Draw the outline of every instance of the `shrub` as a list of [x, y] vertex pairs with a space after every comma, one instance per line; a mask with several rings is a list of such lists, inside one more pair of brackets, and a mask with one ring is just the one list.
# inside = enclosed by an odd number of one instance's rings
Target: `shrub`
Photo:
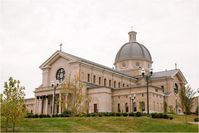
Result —
[[123, 113], [123, 116], [126, 116], [124, 117], [128, 116], [128, 113]]
[[41, 114], [40, 113], [39, 118], [43, 118], [43, 114]]
[[135, 113], [131, 112], [130, 111], [129, 116], [135, 116]]
[[138, 117], [142, 116], [141, 112], [136, 112], [135, 116]]
[[38, 118], [38, 113], [37, 115], [36, 113], [34, 118]]
[[90, 116], [94, 117], [98, 115], [96, 113], [92, 113], [91, 112]]
[[72, 111], [66, 109], [62, 112], [63, 116], [71, 116], [72, 115]]
[[117, 111], [116, 116], [122, 116], [122, 113], [118, 112]]
[[151, 113], [151, 117], [154, 118], [161, 118], [168, 119], [172, 120], [173, 118], [174, 117], [170, 117], [166, 114], [160, 113]]
[[159, 118], [164, 118], [164, 114], [163, 113], [159, 113]]
[[164, 114], [163, 117], [164, 119], [168, 119], [170, 117], [168, 115]]
[[109, 112], [109, 116], [116, 116], [116, 113], [114, 112]]
[[194, 118], [195, 123], [196, 122], [199, 122], [199, 118]]
[[90, 117], [91, 115], [89, 113], [85, 116]]
[[101, 117], [103, 116], [102, 113], [98, 113], [98, 116]]

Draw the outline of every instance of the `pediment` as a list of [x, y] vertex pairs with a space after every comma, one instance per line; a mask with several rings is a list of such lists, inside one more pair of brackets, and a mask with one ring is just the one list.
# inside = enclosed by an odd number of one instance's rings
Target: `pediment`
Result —
[[57, 51], [49, 57], [46, 61], [39, 66], [40, 69], [50, 68], [52, 64], [58, 60], [58, 59], [62, 58], [69, 62], [74, 62], [78, 60], [74, 57], [66, 53], [64, 53], [60, 51]]
[[173, 77], [176, 76], [180, 82], [184, 82], [182, 83], [187, 84], [187, 81], [182, 72], [178, 69], [178, 72], [174, 75], [173, 76]]

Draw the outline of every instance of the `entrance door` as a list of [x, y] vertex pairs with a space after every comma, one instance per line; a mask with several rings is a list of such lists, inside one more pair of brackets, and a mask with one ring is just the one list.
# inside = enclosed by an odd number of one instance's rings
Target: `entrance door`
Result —
[[94, 113], [97, 113], [98, 112], [97, 108], [97, 104], [94, 104]]

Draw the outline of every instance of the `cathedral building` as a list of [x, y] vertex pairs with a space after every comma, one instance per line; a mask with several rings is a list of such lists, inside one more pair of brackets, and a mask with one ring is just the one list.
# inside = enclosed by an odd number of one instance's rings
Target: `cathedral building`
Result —
[[145, 112], [149, 113], [156, 112], [164, 112], [164, 108], [167, 107], [168, 112], [181, 113], [182, 111], [178, 104], [179, 102], [178, 92], [187, 82], [180, 69], [166, 70], [165, 71], [153, 72], [152, 67], [153, 62], [152, 57], [148, 49], [144, 45], [137, 42], [136, 37], [137, 32], [133, 31], [128, 32], [129, 37], [129, 41], [120, 48], [115, 58], [114, 64], [115, 68], [110, 68], [102, 65], [65, 52], [60, 50], [51, 55], [39, 68], [42, 70], [42, 82], [40, 86], [34, 90], [35, 95], [35, 99], [26, 100], [28, 110], [33, 112], [35, 114], [54, 114], [61, 113], [63, 110], [61, 103], [57, 103], [53, 104], [53, 97], [54, 95], [60, 99], [62, 95], [58, 86], [55, 91], [51, 84], [58, 80], [60, 84], [69, 76], [74, 77], [78, 76], [80, 81], [85, 84], [84, 91], [91, 99], [89, 103], [89, 112]]

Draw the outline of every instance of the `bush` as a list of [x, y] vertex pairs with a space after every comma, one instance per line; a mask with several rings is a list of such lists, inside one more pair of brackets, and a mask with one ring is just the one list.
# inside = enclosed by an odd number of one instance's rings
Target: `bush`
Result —
[[141, 112], [136, 112], [135, 116], [138, 117], [142, 116]]
[[90, 117], [91, 115], [89, 113], [85, 116]]
[[122, 116], [122, 113], [118, 112], [117, 111], [116, 116]]
[[196, 122], [199, 122], [199, 118], [194, 118], [195, 123]]
[[128, 116], [128, 113], [123, 113], [124, 118], [125, 117]]
[[90, 116], [94, 117], [98, 115], [96, 113], [92, 113], [91, 112]]
[[135, 116], [135, 113], [131, 112], [130, 111], [129, 116]]
[[109, 116], [116, 116], [116, 113], [114, 112], [109, 112]]
[[38, 118], [38, 114], [33, 115], [36, 116], [33, 118]]
[[63, 116], [71, 116], [72, 115], [72, 111], [65, 109], [67, 110], [65, 110], [60, 114], [63, 114]]
[[160, 113], [151, 113], [151, 117], [154, 118], [161, 118], [168, 119], [172, 120], [173, 118], [174, 117], [170, 117], [166, 114]]

